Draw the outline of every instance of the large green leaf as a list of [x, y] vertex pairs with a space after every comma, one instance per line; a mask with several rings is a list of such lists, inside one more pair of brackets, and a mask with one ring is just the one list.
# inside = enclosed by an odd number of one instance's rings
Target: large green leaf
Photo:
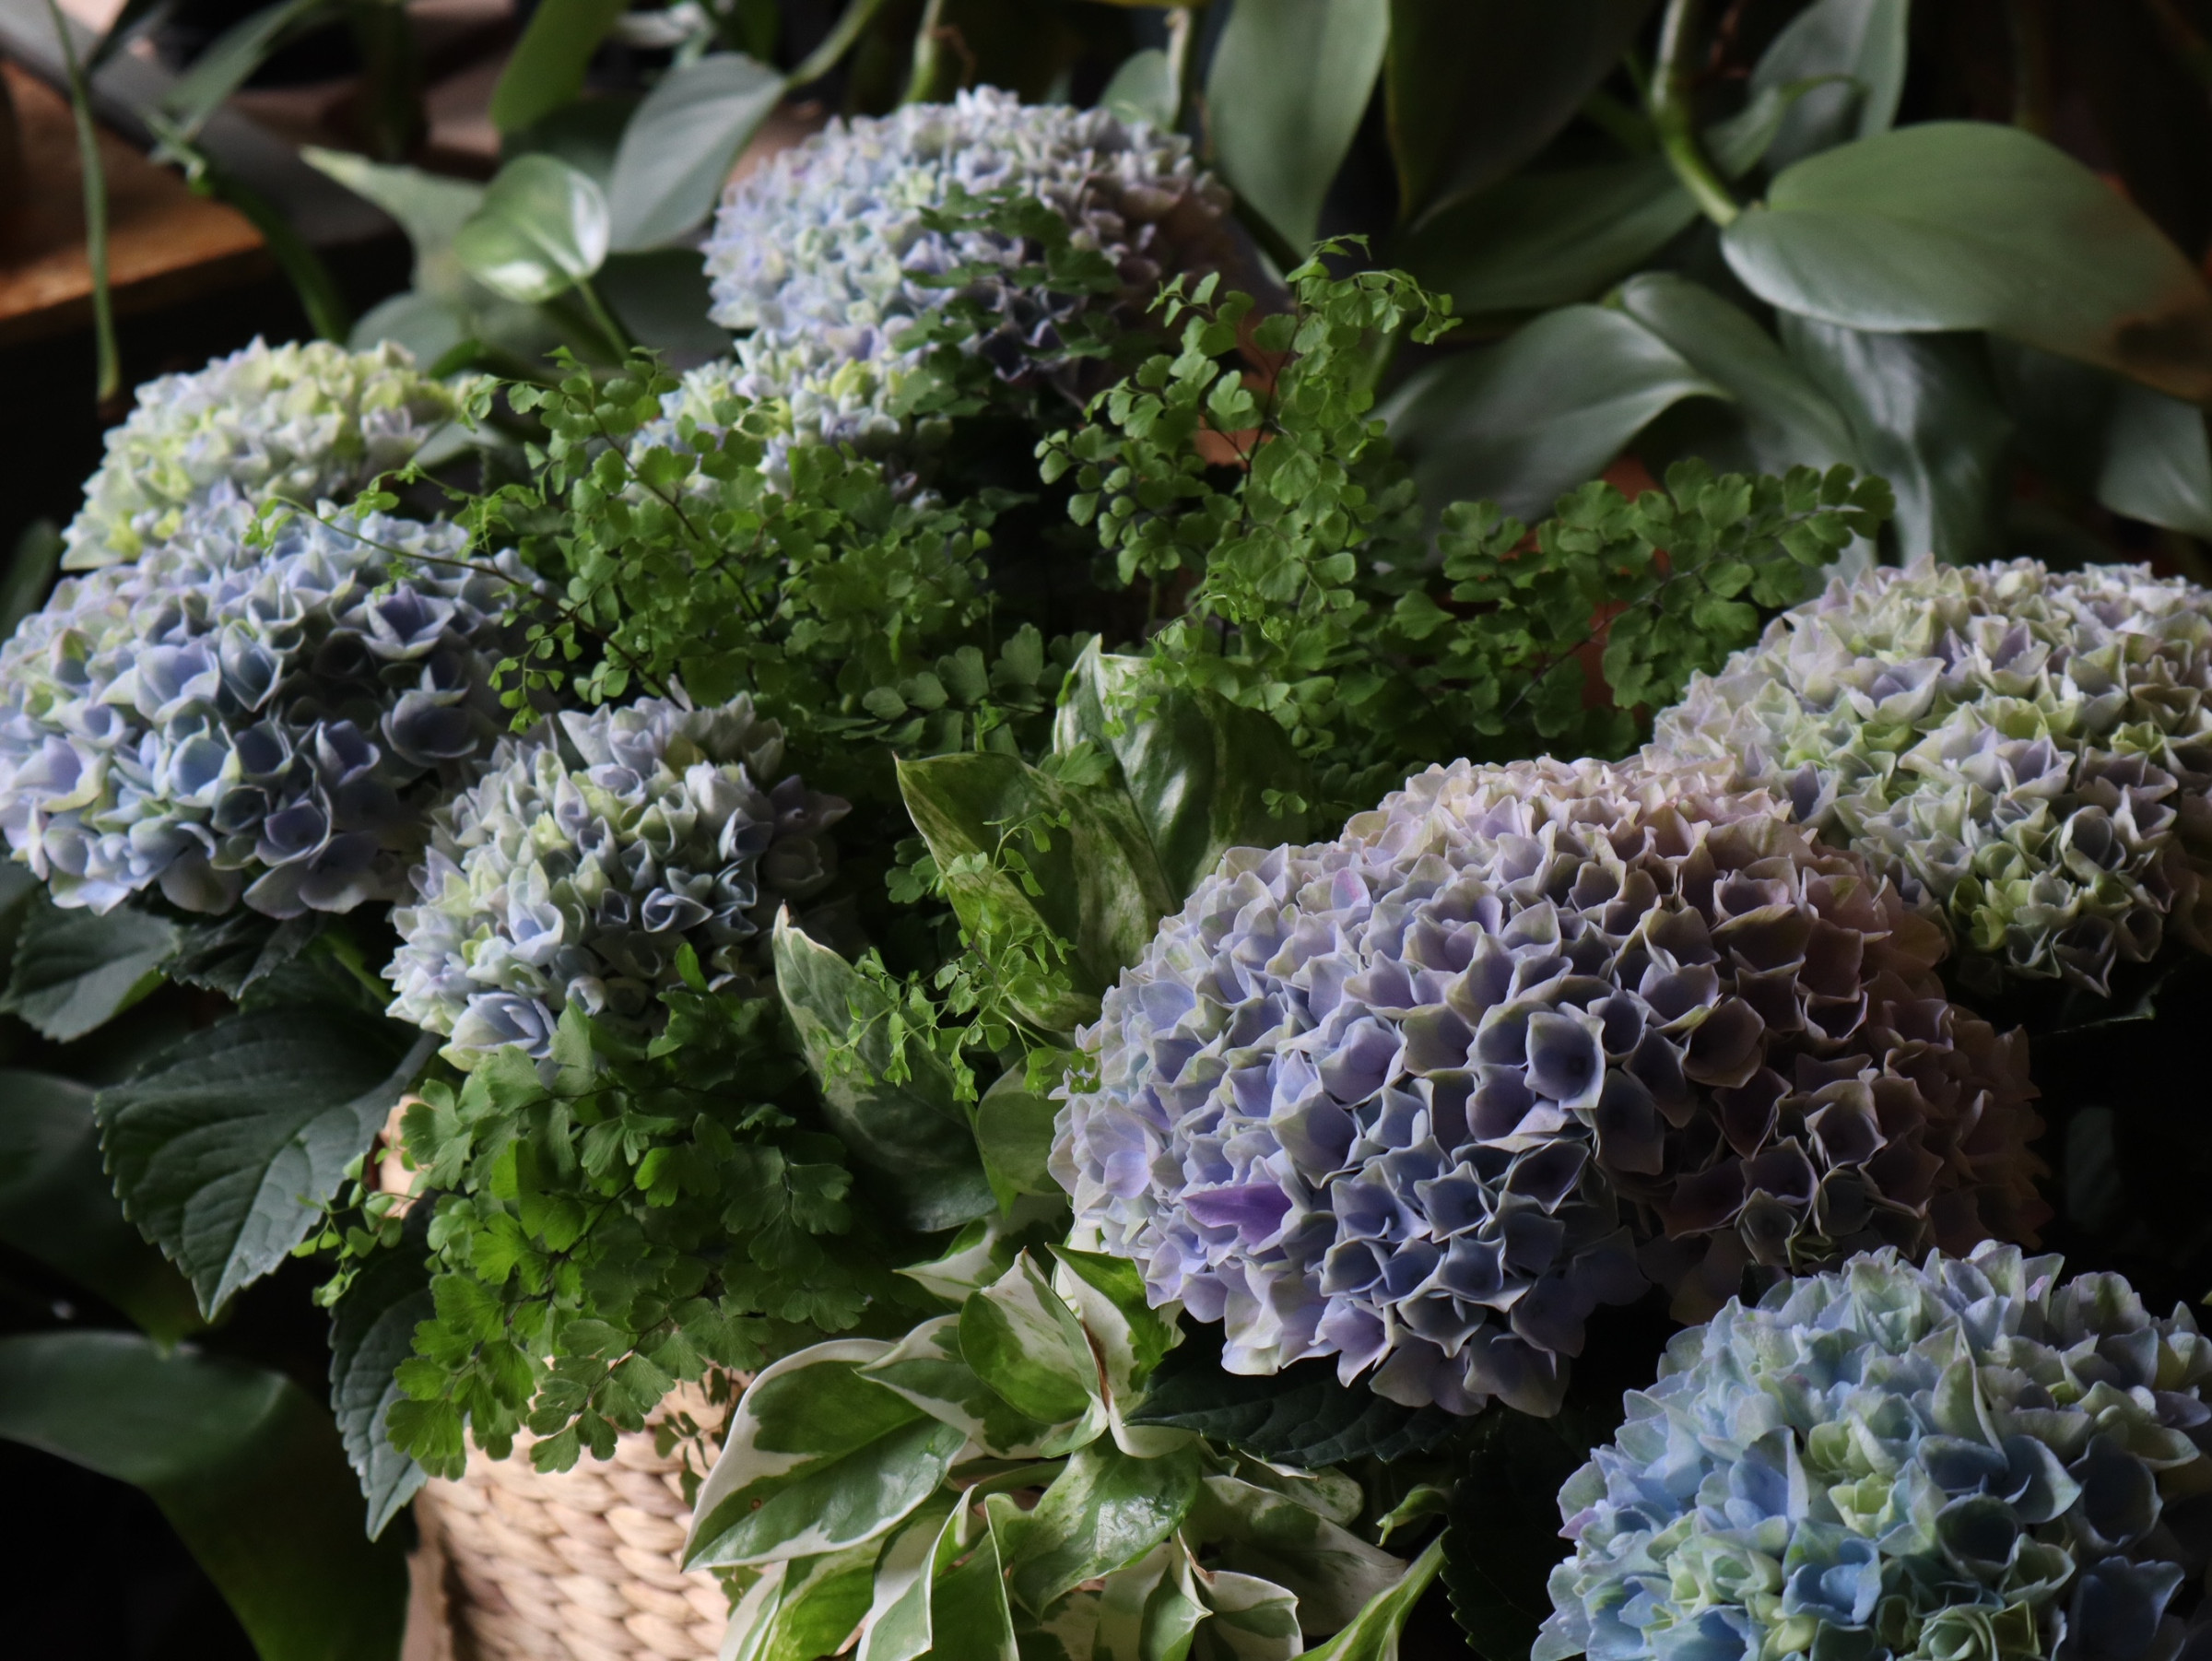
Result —
[[931, 1594], [932, 1644], [924, 1661], [1018, 1661], [1005, 1573], [995, 1527], [986, 1525], [963, 1561], [938, 1577]]
[[332, 1409], [347, 1456], [367, 1503], [366, 1534], [374, 1539], [423, 1484], [428, 1475], [413, 1457], [394, 1446], [385, 1421], [392, 1406], [405, 1396], [394, 1379], [397, 1368], [412, 1355], [415, 1327], [435, 1315], [422, 1230], [411, 1224], [400, 1246], [376, 1254], [354, 1278], [334, 1311], [330, 1335]]
[[933, 1592], [937, 1577], [958, 1549], [957, 1532], [961, 1498], [943, 1490], [927, 1501], [884, 1538], [877, 1564], [871, 1601], [855, 1654], [857, 1661], [912, 1661], [930, 1651], [934, 1641]]
[[[1391, 247], [1391, 255], [1430, 287], [1448, 292], [1462, 315], [1540, 309], [1592, 297], [1655, 253], [1699, 218], [1699, 208], [1662, 155], [1649, 154], [1618, 161], [1517, 175], [1475, 195], [1447, 205]], [[1739, 113], [1713, 125], [1704, 136], [1714, 164], [1729, 178], [1740, 177], [1759, 162], [1803, 86], [1794, 84], [1766, 91]]]
[[1054, 1442], [1053, 1453], [1063, 1453], [1097, 1436], [1105, 1426], [1097, 1364], [1082, 1326], [1026, 1252], [1002, 1278], [967, 1299], [958, 1318], [961, 1356], [984, 1384], [1019, 1412], [1044, 1425], [1075, 1427]]
[[1302, 840], [1303, 817], [1267, 804], [1269, 790], [1291, 796], [1308, 787], [1307, 771], [1279, 724], [1264, 713], [1230, 704], [1212, 694], [1164, 686], [1146, 657], [1105, 654], [1094, 641], [1078, 660], [1063, 693], [1054, 733], [1054, 751], [1065, 754], [1086, 741], [1115, 764], [1111, 783], [1127, 795], [1154, 854], [1165, 883], [1169, 910], [1179, 906], [1230, 846], [1270, 846]]
[[1780, 474], [1799, 464], [1824, 469], [1840, 463], [1860, 467], [1859, 450], [1841, 409], [1747, 312], [1694, 280], [1673, 273], [1647, 273], [1631, 278], [1619, 289], [1617, 303], [1705, 376], [1733, 395], [1750, 470]]
[[993, 1209], [994, 1198], [966, 1118], [956, 1102], [952, 1078], [935, 1054], [918, 1041], [902, 1048], [910, 1077], [896, 1083], [887, 1077], [893, 1058], [892, 1003], [880, 986], [860, 975], [834, 951], [814, 941], [780, 913], [772, 934], [778, 989], [820, 1088], [824, 1114], [864, 1172], [870, 1187], [888, 1196], [904, 1225], [925, 1231], [951, 1227]]
[[453, 235], [453, 252], [469, 275], [499, 295], [527, 305], [551, 300], [596, 272], [608, 253], [610, 228], [606, 195], [586, 173], [549, 155], [531, 153], [506, 164], [488, 184], [477, 209]]
[[1001, 1207], [1010, 1207], [1017, 1195], [1058, 1196], [1063, 1193], [1049, 1168], [1059, 1103], [1028, 1088], [1026, 1066], [1018, 1064], [1009, 1069], [983, 1093], [976, 1107], [974, 1137]]
[[877, 1339], [842, 1339], [812, 1347], [772, 1364], [756, 1376], [741, 1399], [722, 1453], [698, 1496], [685, 1559], [687, 1566], [757, 1565], [841, 1551], [882, 1536], [934, 1493], [966, 1441], [961, 1431], [924, 1414], [901, 1396], [867, 1379], [859, 1369], [888, 1354], [892, 1346]]
[[196, 135], [213, 113], [287, 41], [335, 9], [334, 0], [279, 0], [234, 22], [200, 52], [187, 70], [171, 83], [160, 100], [161, 112], [188, 138]]
[[2065, 356], [2105, 366], [2193, 403], [2212, 397], [2212, 289], [2146, 215], [2069, 156], [2017, 127], [1947, 121], [1911, 126], [1820, 152], [1782, 171], [1763, 206], [1747, 210], [1723, 232], [1723, 248], [1738, 278], [1770, 304], [1831, 324], [1875, 332], [1989, 331]]
[[1944, 561], [1966, 563], [2001, 553], [2002, 508], [2012, 426], [1996, 395], [1980, 342], [1970, 337], [1871, 334], [1827, 325], [1784, 313], [1778, 321], [1786, 350], [1845, 414], [1865, 469], [1888, 479], [1896, 497], [1895, 527], [1906, 560], [1932, 551]]
[[1683, 397], [1731, 395], [1637, 321], [1614, 309], [1575, 304], [1546, 313], [1497, 346], [1450, 357], [1413, 375], [1382, 411], [1392, 436], [1410, 459], [1424, 501], [1434, 512], [1452, 501], [1488, 499], [1522, 518], [1538, 518], [1562, 492], [1599, 474], [1652, 419]]
[[670, 70], [647, 95], [624, 130], [607, 191], [612, 218], [612, 247], [619, 252], [661, 247], [696, 227], [712, 208], [737, 154], [781, 99], [784, 83], [780, 72], [740, 53], [718, 53]]
[[519, 133], [568, 104], [581, 92], [589, 63], [610, 29], [628, 7], [628, 0], [539, 0], [494, 89], [488, 110], [493, 124], [503, 134]]
[[397, 1653], [409, 1588], [405, 1556], [397, 1538], [372, 1545], [360, 1532], [356, 1490], [330, 1419], [309, 1396], [279, 1374], [183, 1349], [165, 1351], [146, 1337], [120, 1333], [75, 1332], [0, 1337], [0, 1433], [147, 1490], [227, 1600], [264, 1661], [389, 1661]]
[[1220, 165], [1233, 189], [1298, 253], [1315, 238], [1324, 196], [1352, 143], [1381, 67], [1391, 30], [1390, 0], [1239, 0], [1218, 37], [1206, 86], [1210, 129]]
[[2203, 409], [2097, 369], [2009, 343], [1993, 342], [1993, 358], [2006, 406], [2018, 422], [2023, 448], [2053, 479], [2088, 494], [2111, 511], [2200, 536], [2212, 536], [2212, 458]]
[[1214, 1544], [1223, 1566], [1269, 1581], [1298, 1594], [1300, 1625], [1310, 1633], [1334, 1632], [1355, 1619], [1366, 1605], [1398, 1581], [1406, 1567], [1401, 1560], [1364, 1540], [1312, 1502], [1322, 1496], [1284, 1486], [1263, 1467], [1247, 1469], [1254, 1480], [1226, 1475], [1206, 1476], [1194, 1501], [1186, 1533], [1194, 1544]]
[[680, 246], [610, 255], [594, 280], [595, 289], [611, 313], [637, 344], [680, 359], [703, 360], [726, 354], [731, 337], [706, 315], [712, 300], [701, 253]]
[[1014, 1459], [1050, 1457], [1066, 1448], [1053, 1449], [1055, 1426], [1018, 1410], [979, 1378], [960, 1349], [960, 1316], [949, 1313], [920, 1324], [884, 1356], [863, 1368], [865, 1376], [893, 1391], [933, 1418], [959, 1430], [989, 1456]]
[[1053, 1277], [1054, 1290], [1075, 1308], [1110, 1390], [1119, 1396], [1130, 1396], [1147, 1380], [1182, 1337], [1168, 1316], [1151, 1306], [1142, 1275], [1129, 1258], [1055, 1244], [1052, 1249], [1058, 1265]]
[[102, 1166], [90, 1087], [74, 1080], [40, 1073], [0, 1069], [0, 1239], [107, 1301], [160, 1343], [171, 1343], [201, 1325], [192, 1289], [124, 1218]]
[[1484, 1414], [1473, 1426], [1469, 1454], [1448, 1507], [1442, 1573], [1455, 1617], [1485, 1661], [1524, 1661], [1551, 1605], [1546, 1589], [1551, 1571], [1571, 1548], [1558, 1534], [1557, 1492], [1583, 1464], [1588, 1453], [1557, 1420], [1545, 1421], [1514, 1412]]
[[1032, 1510], [1023, 1514], [1001, 1494], [988, 1501], [1009, 1569], [1012, 1592], [1025, 1608], [1037, 1614], [1081, 1583], [1122, 1567], [1168, 1537], [1179, 1526], [1197, 1498], [1202, 1473], [1201, 1454], [1194, 1444], [1157, 1458], [1138, 1458], [1124, 1453], [1105, 1438], [1078, 1451]]
[[1611, 72], [1651, 6], [1651, 0], [1559, 0], [1535, 6], [1515, 0], [1392, 0], [1385, 83], [1390, 143], [1398, 175], [1401, 219], [1418, 222], [1432, 206], [1483, 190], [1520, 168], [1566, 125], [1590, 90]]
[[421, 294], [447, 303], [465, 303], [475, 287], [453, 249], [454, 237], [483, 203], [484, 185], [427, 172], [418, 168], [376, 163], [358, 155], [309, 146], [300, 151], [304, 159], [350, 190], [381, 207], [397, 220], [408, 237], [414, 252], [413, 288]]
[[160, 969], [177, 947], [177, 930], [166, 921], [126, 904], [101, 914], [87, 909], [57, 907], [38, 892], [29, 896], [18, 930], [5, 997], [0, 997], [0, 1010], [18, 1016], [51, 1040], [66, 1043], [92, 1032], [160, 984]]
[[1153, 47], [1133, 53], [1119, 66], [1099, 96], [1098, 105], [1125, 121], [1141, 121], [1162, 129], [1174, 128], [1180, 99], [1168, 53]]
[[878, 1549], [873, 1542], [849, 1550], [772, 1564], [768, 1573], [774, 1580], [771, 1598], [764, 1598], [741, 1627], [734, 1619], [724, 1661], [812, 1661], [837, 1655], [868, 1611]]
[[1769, 159], [1782, 168], [1848, 139], [1869, 137], [1890, 129], [1901, 94], [1907, 64], [1910, 0], [1816, 0], [1783, 27], [1754, 67], [1747, 88], [1751, 95], [1818, 77], [1838, 77], [1808, 89], [1785, 116]]
[[[947, 889], [964, 927], [973, 935], [1041, 927], [1073, 949], [1067, 968], [1072, 994], [1018, 984], [1014, 993], [1025, 1016], [1050, 1031], [1066, 1031], [1096, 1014], [1098, 997], [1119, 972], [1136, 959], [1172, 904], [1149, 842], [1123, 792], [1070, 787], [1009, 755], [979, 751], [900, 763], [897, 776], [910, 814], [946, 878]], [[1008, 867], [1008, 854], [1027, 862], [1037, 894]], [[1041, 829], [1048, 845], [1039, 850], [1028, 831]]]
[[1376, 1595], [1353, 1620], [1324, 1643], [1305, 1653], [1315, 1661], [1399, 1661], [1401, 1634], [1415, 1607], [1437, 1575], [1441, 1561], [1441, 1542], [1432, 1542], [1391, 1588]]
[[366, 1150], [394, 1105], [434, 1051], [436, 1041], [390, 1021], [331, 1009], [287, 1007], [241, 1015], [189, 1035], [160, 1052], [125, 1083], [101, 1090], [95, 1101], [106, 1160], [127, 1214], [190, 1278], [205, 1313], [217, 1312], [237, 1290], [274, 1269], [304, 1237], [343, 1180], [345, 1166]]

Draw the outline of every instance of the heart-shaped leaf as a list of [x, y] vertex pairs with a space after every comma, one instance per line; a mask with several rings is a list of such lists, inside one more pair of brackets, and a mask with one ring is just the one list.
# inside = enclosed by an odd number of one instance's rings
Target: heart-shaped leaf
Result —
[[343, 1180], [345, 1167], [368, 1148], [395, 1102], [433, 1053], [437, 1041], [393, 1022], [333, 1009], [293, 1007], [246, 1013], [189, 1035], [159, 1053], [127, 1082], [100, 1091], [95, 1101], [108, 1167], [128, 1216], [191, 1280], [204, 1312], [212, 1314], [237, 1290], [275, 1268], [304, 1237]]
[[740, 53], [718, 53], [670, 70], [647, 95], [624, 129], [608, 187], [613, 249], [627, 252], [660, 247], [696, 227], [712, 208], [738, 153], [782, 96], [784, 82], [781, 73]]
[[1983, 330], [2115, 371], [2192, 403], [2212, 398], [2212, 289], [2145, 214], [2065, 152], [2013, 126], [1944, 121], [1911, 126], [1823, 151], [1782, 171], [1764, 204], [1746, 211], [1723, 232], [1723, 250], [1739, 279], [1770, 304], [1827, 324], [1880, 333]]
[[591, 176], [547, 154], [528, 154], [505, 165], [487, 187], [477, 209], [453, 235], [453, 252], [468, 274], [500, 296], [525, 304], [543, 303], [596, 273], [609, 250], [610, 222], [606, 196]]

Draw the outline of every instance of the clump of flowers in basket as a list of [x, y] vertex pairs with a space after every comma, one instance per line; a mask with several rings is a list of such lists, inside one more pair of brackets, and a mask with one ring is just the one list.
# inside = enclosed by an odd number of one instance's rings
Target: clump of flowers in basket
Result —
[[[2200, 1356], [2186, 1321], [2152, 1323], [2123, 1286], [2019, 1255], [2052, 1216], [2016, 981], [2062, 977], [2085, 995], [2201, 946], [2206, 594], [2136, 570], [1827, 571], [1888, 515], [1887, 489], [1847, 469], [1743, 478], [1684, 463], [1638, 500], [1592, 483], [1533, 529], [1480, 502], [1428, 517], [1372, 407], [1372, 342], [1438, 339], [1449, 312], [1401, 273], [1334, 274], [1335, 245], [1255, 300], [1222, 194], [1177, 140], [1112, 118], [971, 97], [832, 128], [737, 189], [708, 253], [735, 356], [678, 380], [650, 360], [542, 384], [432, 383], [394, 353], [251, 352], [171, 387], [120, 434], [71, 538], [73, 578], [0, 654], [0, 830], [51, 892], [18, 962], [73, 913], [145, 942], [169, 977], [236, 1005], [101, 1099], [123, 1201], [216, 1306], [294, 1248], [329, 1264], [340, 1420], [380, 1529], [426, 1478], [515, 1448], [551, 1472], [642, 1431], [678, 1384], [704, 1382], [716, 1413], [686, 1561], [725, 1574], [746, 1655], [1162, 1655], [1384, 1656], [1438, 1578], [1485, 1649], [1537, 1640], [1529, 1595], [1484, 1517], [1512, 1514], [1630, 1418], [1566, 1490], [1571, 1538], [1540, 1656], [2166, 1655], [2200, 1551], [2159, 1510], [2194, 1495]], [[317, 1086], [359, 1131], [283, 1211], [213, 1247], [163, 1186], [161, 1102], [270, 1032], [326, 1054]], [[538, 433], [523, 477], [474, 491], [403, 467], [441, 426], [480, 428], [499, 401]], [[368, 1142], [401, 1096], [406, 1192], [378, 1187]]]

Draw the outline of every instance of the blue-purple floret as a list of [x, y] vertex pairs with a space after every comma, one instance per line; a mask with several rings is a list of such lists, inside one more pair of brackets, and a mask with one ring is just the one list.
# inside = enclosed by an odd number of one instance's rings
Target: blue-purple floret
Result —
[[1575, 1550], [1551, 1577], [1552, 1613], [1532, 1661], [1771, 1661], [1802, 1653], [1816, 1661], [2165, 1661], [2203, 1651], [2197, 1589], [2212, 1541], [2203, 1500], [2212, 1490], [2212, 1409], [2203, 1397], [2212, 1353], [2185, 1308], [2156, 1320], [2121, 1277], [2088, 1273], [2061, 1284], [2061, 1261], [1991, 1242], [1964, 1260], [1932, 1253], [1921, 1267], [1888, 1250], [1856, 1258], [1841, 1270], [1778, 1283], [1754, 1309], [1733, 1302], [1704, 1326], [1677, 1335], [1651, 1389], [1629, 1395], [1627, 1424], [1562, 1490], [1559, 1507]]

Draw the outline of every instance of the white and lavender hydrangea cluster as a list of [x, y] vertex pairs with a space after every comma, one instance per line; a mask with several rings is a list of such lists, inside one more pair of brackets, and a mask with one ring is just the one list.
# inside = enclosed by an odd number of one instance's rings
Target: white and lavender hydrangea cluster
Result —
[[744, 979], [746, 949], [780, 903], [817, 893], [835, 874], [835, 847], [826, 832], [848, 809], [843, 800], [809, 791], [795, 773], [771, 784], [782, 764], [782, 730], [742, 696], [722, 708], [691, 711], [658, 699], [561, 716], [524, 737], [502, 740], [481, 779], [438, 811], [425, 864], [414, 873], [415, 902], [393, 913], [404, 941], [385, 973], [398, 990], [390, 1013], [452, 1039], [444, 1054], [464, 1068], [504, 1044], [544, 1057], [567, 1003], [641, 1031], [653, 1025], [660, 991], [679, 982], [678, 948], [688, 944], [714, 986]]
[[1677, 1336], [1651, 1389], [1628, 1396], [1628, 1423], [1563, 1489], [1559, 1504], [1575, 1550], [1550, 1579], [1554, 1610], [1533, 1650], [1534, 1661], [1778, 1661], [1786, 1655], [1837, 1661], [2171, 1661], [2189, 1640], [2209, 1546], [2212, 1349], [2184, 1308], [2155, 1320], [2121, 1277], [2088, 1273], [2061, 1284], [2061, 1262], [1991, 1243], [1963, 1260], [1933, 1253], [1922, 1266], [1883, 1251], [1834, 1272], [1778, 1284], [1752, 1309], [1733, 1302], [1704, 1326]]
[[[976, 196], [1008, 191], [1057, 210], [1071, 227], [1074, 246], [1109, 258], [1123, 282], [1122, 300], [1146, 304], [1164, 276], [1221, 267], [1233, 256], [1227, 192], [1196, 166], [1187, 139], [1100, 111], [1021, 103], [1010, 93], [987, 88], [959, 93], [952, 103], [908, 105], [885, 117], [841, 120], [732, 187], [705, 245], [717, 323], [740, 333], [735, 358], [694, 370], [644, 442], [671, 442], [679, 413], [711, 425], [713, 404], [731, 395], [786, 404], [795, 441], [847, 443], [872, 453], [896, 447], [909, 430], [895, 408], [900, 391], [920, 364], [922, 348], [903, 343], [915, 319], [946, 304], [956, 290], [921, 280], [980, 264], [1009, 268], [1037, 257], [1020, 240], [977, 231], [950, 236], [926, 228], [922, 217], [962, 191]], [[1058, 348], [1068, 313], [1096, 298], [1049, 293], [1009, 281], [960, 290], [985, 302], [1002, 321], [972, 348], [1008, 379], [1030, 371], [1036, 357]]]
[[2024, 1047], [1946, 1001], [1934, 970], [1943, 940], [1854, 856], [1819, 846], [1767, 795], [1725, 795], [1723, 768], [1544, 761], [1431, 769], [1329, 844], [1231, 852], [1105, 998], [1101, 1020], [1082, 1036], [1096, 1080], [1069, 1093], [1059, 1122], [1053, 1169], [1074, 1197], [1077, 1240], [1135, 1259], [1153, 1299], [1226, 1324], [1225, 1365], [1256, 1373], [1324, 1354], [1392, 1400], [1470, 1411], [1493, 1396], [1531, 1411], [1553, 1411], [1594, 1306], [1634, 1298], [1655, 1278], [1692, 1318], [1719, 1305], [1751, 1263], [1789, 1269], [1880, 1245], [1964, 1247], [1992, 1232], [2025, 1238], [2039, 1220]]
[[405, 348], [389, 343], [359, 352], [325, 341], [269, 346], [260, 339], [197, 371], [159, 377], [139, 387], [134, 412], [106, 436], [106, 458], [85, 486], [86, 503], [65, 532], [65, 569], [88, 570], [132, 560], [177, 533], [186, 511], [226, 489], [254, 504], [280, 496], [308, 506], [327, 498], [344, 502], [379, 473], [406, 465], [458, 410], [454, 391], [419, 372]]
[[2212, 948], [2212, 593], [2134, 565], [2065, 571], [2019, 560], [1982, 566], [1876, 570], [1790, 612], [1658, 719], [1654, 747], [1682, 756], [1736, 758], [1743, 781], [1789, 795], [1801, 820], [1863, 854], [1920, 905], [1945, 919], [1961, 947], [1961, 968], [1987, 989], [2003, 975], [2060, 979], [2101, 994], [2115, 964], [2147, 961], [2171, 937], [2199, 950]]
[[423, 840], [429, 798], [453, 785], [505, 724], [491, 679], [523, 575], [512, 560], [474, 561], [462, 528], [325, 507], [326, 518], [287, 514], [253, 544], [254, 511], [224, 489], [188, 513], [177, 534], [129, 562], [66, 580], [0, 649], [0, 831], [61, 904], [104, 911], [153, 884], [182, 909], [219, 913], [239, 902], [276, 918], [396, 898]]

